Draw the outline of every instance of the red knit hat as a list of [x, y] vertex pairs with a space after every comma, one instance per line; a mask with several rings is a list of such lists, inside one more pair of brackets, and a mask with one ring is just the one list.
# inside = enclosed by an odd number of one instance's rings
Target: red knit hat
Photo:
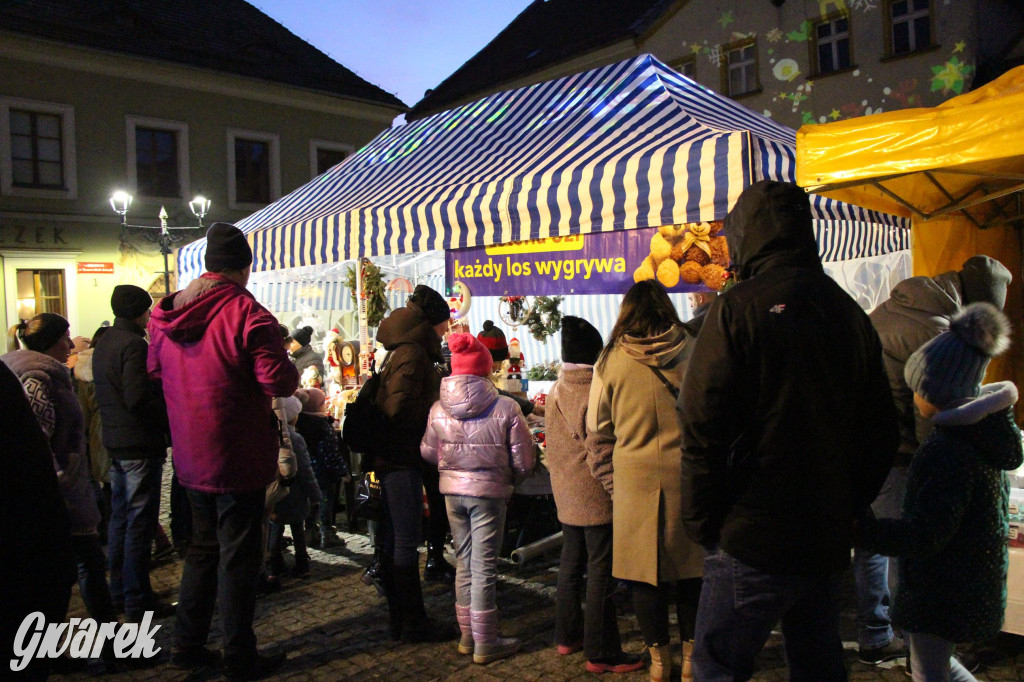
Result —
[[485, 377], [491, 374], [492, 358], [487, 348], [476, 338], [472, 335], [467, 333], [456, 333], [450, 335], [448, 339], [448, 347], [452, 351], [451, 364], [453, 375], [473, 375]]
[[493, 361], [503, 361], [509, 357], [508, 346], [504, 334], [500, 328], [496, 327], [492, 320], [486, 320], [483, 324], [483, 330], [477, 335], [477, 339], [489, 350]]

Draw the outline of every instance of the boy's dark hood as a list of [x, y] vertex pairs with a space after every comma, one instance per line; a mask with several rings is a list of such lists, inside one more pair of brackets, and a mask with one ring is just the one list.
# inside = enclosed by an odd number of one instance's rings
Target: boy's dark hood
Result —
[[809, 197], [802, 189], [793, 184], [767, 180], [753, 184], [744, 191], [725, 219], [723, 231], [728, 239], [729, 252], [738, 280], [746, 280], [767, 269], [782, 266], [789, 266], [822, 268], [813, 231]]
[[406, 307], [395, 309], [381, 322], [377, 332], [376, 339], [389, 352], [402, 343], [414, 343], [422, 346], [427, 352], [429, 357], [436, 362], [443, 362], [443, 356], [441, 350], [441, 340], [418, 306], [410, 305]]

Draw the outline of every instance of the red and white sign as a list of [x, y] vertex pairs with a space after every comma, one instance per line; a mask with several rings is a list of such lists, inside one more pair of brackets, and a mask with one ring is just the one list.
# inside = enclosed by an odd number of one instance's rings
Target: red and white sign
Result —
[[77, 272], [80, 274], [114, 274], [114, 262], [79, 262], [77, 265]]

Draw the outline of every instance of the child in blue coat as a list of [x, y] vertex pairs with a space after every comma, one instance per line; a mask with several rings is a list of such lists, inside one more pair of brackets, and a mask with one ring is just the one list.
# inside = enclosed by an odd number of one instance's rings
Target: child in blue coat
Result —
[[935, 425], [933, 433], [922, 443], [910, 463], [902, 519], [867, 519], [859, 527], [860, 545], [881, 554], [898, 557], [900, 577], [893, 602], [892, 619], [909, 637], [912, 675], [915, 681], [947, 680], [966, 682], [976, 680], [952, 655], [956, 643], [984, 640], [1000, 632], [1006, 601], [1008, 506], [1009, 492], [1006, 471], [1016, 469], [1022, 462], [1021, 434], [1012, 416], [1018, 389], [1009, 381], [980, 386], [990, 360], [1008, 347], [1009, 324], [1005, 316], [988, 303], [977, 303], [967, 306], [951, 320], [950, 329], [925, 344], [909, 358], [904, 369], [908, 386], [914, 391], [914, 406]]

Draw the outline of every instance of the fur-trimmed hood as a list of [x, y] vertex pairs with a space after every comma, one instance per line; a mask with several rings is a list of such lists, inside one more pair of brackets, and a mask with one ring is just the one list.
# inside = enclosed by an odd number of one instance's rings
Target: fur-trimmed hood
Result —
[[1011, 429], [995, 428], [981, 428], [988, 425], [1002, 424], [1003, 420], [988, 420], [987, 418], [1009, 410], [1018, 400], [1018, 390], [1012, 382], [1006, 381], [982, 386], [980, 395], [963, 404], [940, 412], [933, 417], [932, 421], [937, 428], [964, 429], [970, 432], [968, 436], [988, 463], [995, 468], [1005, 470], [1014, 470], [1022, 464], [1022, 445], [1019, 437]]

